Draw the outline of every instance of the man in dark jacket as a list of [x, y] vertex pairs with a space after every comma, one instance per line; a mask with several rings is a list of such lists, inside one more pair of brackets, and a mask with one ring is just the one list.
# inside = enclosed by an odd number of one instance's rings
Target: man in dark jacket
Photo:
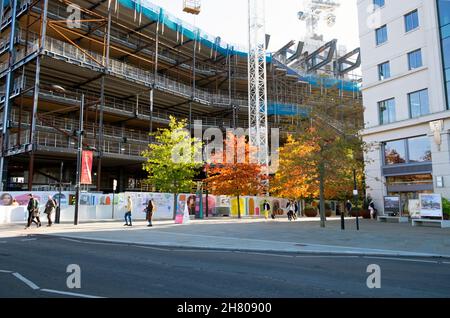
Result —
[[41, 222], [39, 216], [39, 205], [38, 201], [34, 198], [32, 194], [29, 194], [29, 200], [27, 208], [28, 212], [28, 220], [27, 225], [25, 229], [28, 229], [31, 225], [31, 223], [35, 223], [39, 228], [41, 226]]
[[351, 204], [350, 200], [347, 200], [347, 202], [345, 206], [346, 208], [347, 213], [350, 218], [351, 215], [351, 211], [353, 207], [352, 202]]
[[47, 226], [50, 227], [52, 224], [52, 220], [51, 220], [53, 212], [56, 210], [57, 204], [55, 200], [50, 196], [48, 196], [48, 201], [47, 201], [44, 213], [47, 214], [48, 224]]

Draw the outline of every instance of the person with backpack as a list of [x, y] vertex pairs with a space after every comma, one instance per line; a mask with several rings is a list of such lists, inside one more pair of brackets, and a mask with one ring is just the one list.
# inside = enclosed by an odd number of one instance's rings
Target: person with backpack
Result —
[[35, 223], [39, 229], [40, 226], [41, 228], [41, 222], [39, 216], [39, 202], [34, 198], [32, 194], [29, 194], [29, 201], [27, 206], [28, 216], [28, 220], [27, 225], [25, 229], [28, 229], [31, 225], [31, 223]]
[[126, 207], [125, 220], [126, 224], [123, 226], [127, 226], [131, 227], [132, 225], [132, 215], [133, 203], [130, 195], [129, 197], [128, 195]]
[[47, 226], [50, 227], [52, 226], [52, 222], [51, 217], [52, 219], [52, 214], [55, 212], [57, 205], [56, 201], [50, 196], [48, 196], [48, 200], [45, 207], [44, 213], [47, 214], [48, 224]]
[[152, 221], [153, 215], [155, 211], [155, 205], [152, 199], [150, 199], [147, 206], [145, 210], [146, 214], [146, 219], [148, 222], [148, 227], [152, 227]]

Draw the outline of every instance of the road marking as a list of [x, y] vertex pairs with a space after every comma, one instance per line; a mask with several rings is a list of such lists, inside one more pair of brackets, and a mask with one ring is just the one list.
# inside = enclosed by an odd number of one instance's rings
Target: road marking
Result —
[[386, 257], [368, 256], [364, 256], [364, 258], [371, 259], [376, 259], [389, 260], [400, 261], [411, 262], [426, 263], [430, 263], [439, 264], [439, 262], [437, 261], [426, 260], [414, 259], [399, 258], [391, 257]]
[[360, 258], [360, 256], [351, 255], [345, 256], [347, 255], [297, 255], [296, 258]]
[[450, 262], [441, 262], [444, 264], [450, 264]]
[[104, 297], [97, 296], [82, 294], [69, 292], [53, 290], [49, 289], [42, 289], [39, 291], [51, 293], [64, 295], [77, 297], [86, 298], [106, 298]]
[[140, 248], [149, 249], [161, 251], [172, 251], [168, 248], [160, 248], [149, 246], [136, 245], [132, 245], [132, 247]]
[[7, 241], [0, 241], [0, 243], [4, 243], [3, 244], [7, 243]]
[[22, 242], [27, 241], [34, 241], [38, 239], [36, 238], [28, 238], [26, 239], [21, 239]]
[[120, 243], [106, 242], [95, 242], [83, 241], [74, 239], [66, 238], [60, 238], [63, 240], [79, 243], [83, 244], [98, 245], [104, 245], [121, 246], [125, 246], [129, 245], [127, 243], [123, 243], [119, 244]]
[[0, 273], [12, 273], [12, 271], [4, 270], [0, 270]]
[[235, 253], [245, 254], [252, 255], [272, 256], [277, 257], [292, 258], [296, 257], [294, 255], [290, 255], [276, 254], [260, 252], [242, 251], [235, 251]]
[[15, 272], [11, 274], [20, 280], [34, 290], [36, 290], [41, 289], [38, 286], [31, 281], [26, 278], [20, 274], [16, 272]]

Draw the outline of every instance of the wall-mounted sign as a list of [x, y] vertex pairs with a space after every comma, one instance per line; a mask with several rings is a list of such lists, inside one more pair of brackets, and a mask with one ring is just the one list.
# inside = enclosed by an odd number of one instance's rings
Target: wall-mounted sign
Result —
[[400, 215], [400, 197], [396, 196], [387, 196], [385, 197], [384, 198], [384, 213], [388, 215], [392, 215], [396, 216]]
[[444, 188], [444, 181], [442, 176], [436, 176], [436, 187], [439, 188]]
[[439, 194], [421, 194], [419, 195], [420, 203], [420, 213], [421, 217], [436, 217], [443, 218], [442, 196]]

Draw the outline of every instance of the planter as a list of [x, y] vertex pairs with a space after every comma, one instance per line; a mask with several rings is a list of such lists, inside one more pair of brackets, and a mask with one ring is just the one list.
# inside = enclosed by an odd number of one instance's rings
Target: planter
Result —
[[318, 213], [317, 209], [311, 208], [306, 208], [304, 211], [305, 216], [310, 217], [316, 217]]
[[329, 210], [325, 210], [325, 214], [327, 218], [331, 217], [332, 215], [332, 211], [330, 208]]

